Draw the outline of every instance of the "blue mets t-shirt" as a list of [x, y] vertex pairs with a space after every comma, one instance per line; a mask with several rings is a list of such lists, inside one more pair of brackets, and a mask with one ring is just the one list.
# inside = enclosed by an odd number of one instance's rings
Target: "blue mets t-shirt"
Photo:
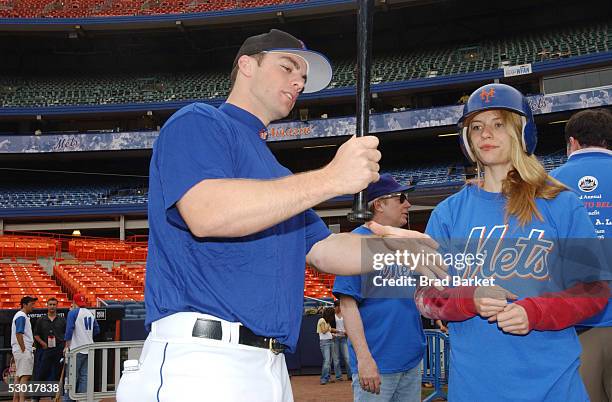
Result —
[[[575, 239], [595, 239], [594, 228], [582, 204], [572, 192], [564, 191], [552, 200], [537, 199], [536, 204], [544, 220], [533, 219], [526, 227], [521, 227], [515, 218], [504, 219], [505, 198], [500, 193], [492, 193], [470, 185], [438, 204], [431, 216], [425, 231], [441, 245], [440, 251], [444, 253], [480, 253], [483, 258], [479, 263], [449, 268], [450, 274], [464, 278], [495, 278], [495, 284], [503, 287], [523, 298], [540, 295], [544, 292], [561, 290], [581, 281], [585, 282], [602, 279], [602, 272], [591, 270], [588, 261], [593, 261], [587, 249], [581, 251], [585, 258], [584, 263], [566, 263], [566, 254], [571, 254]], [[532, 402], [587, 401], [588, 397], [578, 371], [581, 348], [574, 327], [556, 331], [533, 331], [523, 336], [505, 334], [495, 324], [477, 316], [461, 322], [449, 322], [449, 332], [451, 344], [449, 386], [449, 400], [474, 402], [497, 401], [528, 401]]]
[[[357, 303], [363, 324], [365, 336], [368, 346], [381, 374], [397, 373], [409, 370], [421, 363], [425, 347], [425, 341], [420, 314], [414, 302], [414, 288], [407, 290], [406, 298], [364, 298], [362, 291], [362, 278], [359, 274], [355, 276], [336, 276], [333, 292], [336, 297], [343, 295], [353, 297]], [[349, 339], [349, 352], [351, 369], [354, 374], [358, 372], [356, 354]], [[363, 235], [373, 234], [368, 228], [361, 226], [352, 232]]]
[[[612, 151], [599, 148], [586, 148], [573, 153], [565, 164], [554, 170], [550, 174], [576, 192], [586, 208], [595, 228], [598, 237], [604, 239], [604, 248], [608, 254], [607, 262], [612, 265]], [[603, 327], [612, 326], [612, 297], [606, 308], [598, 314], [581, 323], [582, 326]]]
[[[258, 335], [274, 337], [293, 350], [298, 341], [303, 305], [305, 257], [315, 243], [327, 237], [331, 233], [314, 211], [308, 210], [259, 233], [237, 238], [198, 238], [193, 236], [177, 209], [176, 204], [189, 189], [205, 179], [273, 179], [291, 175], [290, 171], [278, 163], [263, 139], [264, 125], [256, 116], [227, 102], [217, 109], [203, 103], [195, 103], [181, 109], [167, 121], [154, 145], [150, 168], [149, 200], [148, 209], [150, 229], [145, 291], [146, 323], [148, 327], [154, 321], [177, 312], [198, 312], [210, 314], [232, 322], [240, 322]], [[213, 206], [219, 214], [224, 214], [224, 204]], [[226, 202], [249, 202], [249, 200], [231, 200]]]

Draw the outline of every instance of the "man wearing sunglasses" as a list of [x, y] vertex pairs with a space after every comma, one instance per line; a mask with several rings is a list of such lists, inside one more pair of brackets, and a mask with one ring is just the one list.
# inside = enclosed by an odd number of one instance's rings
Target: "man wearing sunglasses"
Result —
[[[418, 369], [425, 349], [425, 339], [420, 316], [413, 299], [414, 287], [398, 289], [373, 289], [367, 285], [372, 282], [367, 275], [336, 277], [333, 290], [334, 295], [339, 298], [344, 317], [344, 325], [350, 341], [349, 351], [355, 401], [402, 401], [407, 402], [420, 401], [421, 377]], [[400, 185], [388, 174], [383, 174], [378, 182], [370, 184], [367, 190], [369, 208], [373, 214], [373, 221], [380, 224], [399, 228], [408, 225], [408, 211], [411, 205], [407, 200], [406, 193], [414, 188]], [[405, 275], [404, 271], [392, 269], [384, 273], [385, 277]], [[372, 233], [367, 227], [361, 226], [352, 232], [367, 236]]]

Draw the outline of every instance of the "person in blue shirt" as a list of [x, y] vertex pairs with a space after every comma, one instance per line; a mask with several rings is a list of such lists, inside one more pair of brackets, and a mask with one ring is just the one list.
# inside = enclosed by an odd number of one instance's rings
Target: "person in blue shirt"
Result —
[[[300, 331], [306, 263], [326, 272], [340, 274], [355, 274], [361, 270], [360, 238], [349, 234], [332, 234], [311, 207], [333, 197], [359, 191], [378, 178], [380, 154], [376, 136], [352, 137], [340, 147], [332, 161], [321, 169], [294, 175], [277, 161], [265, 142], [267, 124], [288, 116], [300, 94], [321, 90], [329, 84], [332, 74], [331, 66], [323, 55], [306, 49], [303, 42], [283, 31], [273, 30], [267, 33], [250, 37], [241, 46], [235, 59], [231, 76], [232, 88], [227, 100], [218, 109], [202, 103], [191, 104], [176, 112], [165, 124], [155, 142], [150, 166], [148, 215], [150, 228], [145, 289], [146, 327], [151, 330], [138, 363], [129, 362], [129, 374], [122, 376], [117, 395], [118, 401], [151, 400], [165, 401], [190, 400], [201, 393], [202, 399], [218, 401], [289, 401], [293, 398], [283, 352], [295, 350]], [[372, 225], [374, 234], [414, 237], [433, 246], [433, 241], [423, 234]], [[442, 266], [432, 264], [418, 268], [443, 275]]]
[[[587, 210], [596, 230], [597, 236], [603, 239], [608, 256], [607, 260], [612, 263], [612, 152], [609, 148], [612, 144], [612, 114], [604, 109], [594, 109], [579, 112], [573, 115], [566, 124], [565, 131], [568, 160], [565, 164], [552, 171], [551, 176], [556, 178], [575, 191]], [[612, 305], [609, 301], [605, 309], [597, 315], [581, 323], [577, 328], [582, 347], [580, 373], [589, 395], [591, 401], [612, 401], [612, 348], [608, 347], [612, 344]]]
[[520, 92], [505, 84], [488, 84], [475, 91], [469, 98], [459, 123], [461, 143], [465, 154], [484, 173], [435, 207], [425, 231], [440, 244], [441, 254], [449, 261], [453, 284], [442, 291], [428, 286], [419, 288], [415, 297], [421, 313], [430, 318], [449, 320], [450, 356], [448, 399], [453, 402], [474, 401], [570, 402], [587, 401], [588, 396], [579, 374], [580, 346], [574, 325], [602, 310], [608, 300], [610, 274], [604, 270], [600, 245], [586, 210], [578, 198], [561, 183], [548, 175], [533, 153], [537, 142], [536, 127], [530, 107]]
[[[425, 338], [422, 327], [421, 317], [413, 299], [415, 286], [408, 287], [403, 295], [387, 294], [371, 294], [361, 281], [368, 281], [360, 275], [336, 277], [333, 289], [334, 295], [339, 298], [344, 317], [344, 324], [349, 340], [349, 352], [353, 384], [353, 393], [355, 402], [376, 401], [386, 401], [421, 402], [421, 379], [420, 366], [425, 347]], [[383, 174], [378, 182], [369, 185], [367, 190], [368, 204], [373, 215], [373, 222], [399, 228], [407, 224], [410, 205], [405, 194], [411, 188], [398, 184], [390, 174]], [[367, 226], [360, 226], [352, 232], [363, 236], [373, 234]]]

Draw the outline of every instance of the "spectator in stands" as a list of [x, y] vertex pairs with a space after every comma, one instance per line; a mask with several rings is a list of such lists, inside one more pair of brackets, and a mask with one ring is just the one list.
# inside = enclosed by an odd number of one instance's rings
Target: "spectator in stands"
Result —
[[463, 93], [461, 97], [458, 99], [456, 103], [459, 104], [465, 104], [469, 98], [469, 95], [467, 93]]
[[[607, 90], [600, 90], [599, 93], [599, 97], [602, 101], [603, 105], [611, 105], [612, 103], [610, 99], [610, 94], [609, 89], [605, 89]], [[1, 150], [1, 145], [0, 148]]]
[[402, 127], [398, 120], [396, 119], [394, 114], [389, 112], [383, 114], [383, 116], [385, 123], [386, 127], [384, 128], [390, 131], [394, 131], [402, 129]]
[[[58, 300], [53, 297], [47, 300], [47, 315], [42, 317], [37, 320], [34, 330], [34, 338], [37, 343], [35, 372], [34, 381], [55, 381], [59, 380], [61, 367], [61, 362], [64, 346], [64, 337], [66, 330], [66, 319], [57, 315], [57, 310]], [[36, 396], [33, 400], [40, 400]]]
[[335, 319], [335, 333], [333, 333], [334, 339], [333, 357], [335, 368], [336, 366], [339, 370], [335, 373], [338, 380], [342, 380], [342, 374], [340, 370], [340, 359], [341, 357], [347, 372], [347, 380], [351, 380], [352, 376], [350, 366], [350, 362], [348, 350], [348, 345], [346, 332], [339, 299], [334, 301]]
[[[321, 353], [322, 353], [323, 359], [321, 374], [320, 379], [320, 384], [324, 385], [330, 382], [331, 367], [331, 363], [333, 355], [333, 334], [334, 308], [330, 307], [323, 308], [322, 317], [318, 320], [317, 327], [317, 332], [319, 336]], [[337, 374], [339, 372], [339, 368], [337, 364], [334, 368]]]
[[[98, 323], [94, 315], [90, 310], [86, 308], [87, 301], [84, 295], [76, 293], [73, 297], [72, 307], [68, 314], [66, 325], [65, 342], [64, 355], [68, 349], [71, 351], [81, 346], [88, 345], [94, 343], [93, 337], [100, 332]], [[85, 393], [87, 390], [87, 383], [88, 375], [87, 371], [88, 365], [88, 351], [79, 351], [76, 357], [76, 393]], [[64, 401], [72, 401], [69, 397], [68, 391], [64, 393]]]
[[[149, 195], [149, 248], [145, 288], [146, 326], [151, 329], [136, 369], [122, 378], [117, 395], [118, 401], [149, 400], [189, 400], [195, 388], [206, 389], [208, 400], [240, 401], [249, 400], [292, 400], [292, 393], [283, 351], [296, 349], [303, 304], [304, 261], [329, 274], [355, 274], [361, 271], [360, 240], [348, 233], [333, 234], [311, 208], [329, 198], [361, 190], [378, 177], [380, 154], [376, 137], [351, 138], [340, 147], [330, 164], [318, 170], [295, 175], [278, 163], [263, 139], [269, 123], [288, 116], [301, 92], [315, 92], [326, 87], [331, 80], [331, 66], [324, 56], [306, 49], [303, 42], [281, 30], [249, 37], [238, 51], [231, 76], [232, 89], [226, 101], [218, 108], [202, 103], [191, 104], [178, 111], [165, 123], [155, 144], [151, 161]], [[372, 224], [376, 236], [389, 235], [413, 237], [433, 248], [432, 240], [421, 234]], [[419, 269], [444, 275], [444, 270], [437, 264]], [[223, 213], [218, 213], [216, 205], [223, 205]]]
[[[33, 349], [33, 334], [29, 316], [28, 316], [33, 310], [37, 298], [26, 296], [21, 299], [20, 303], [21, 309], [13, 316], [11, 331], [11, 347], [16, 366], [15, 384], [27, 384], [32, 375], [34, 362]], [[25, 402], [25, 396], [24, 392], [14, 392], [13, 401]]]
[[[414, 287], [410, 287], [401, 295], [390, 293], [373, 294], [368, 292], [367, 283], [372, 283], [361, 276], [336, 277], [333, 289], [334, 295], [339, 298], [344, 320], [344, 325], [350, 341], [349, 349], [354, 400], [359, 402], [368, 401], [389, 401], [420, 402], [421, 388], [420, 366], [425, 347], [425, 338], [422, 327], [421, 318], [413, 299]], [[375, 223], [400, 228], [407, 224], [410, 205], [405, 195], [412, 188], [398, 184], [390, 174], [383, 174], [378, 182], [372, 184], [367, 188], [368, 204]], [[393, 266], [383, 274], [385, 278], [397, 278], [406, 274], [398, 266]], [[362, 235], [370, 235], [371, 231], [365, 226], [361, 226], [352, 232]], [[386, 289], [378, 289], [384, 293]]]
[[[612, 201], [612, 139], [612, 113], [603, 109], [580, 111], [571, 117], [565, 127], [568, 160], [566, 164], [552, 171], [551, 175], [567, 185], [585, 200], [585, 205], [597, 232], [598, 237], [603, 238], [606, 245], [605, 249], [610, 253], [607, 260], [612, 262], [612, 210], [607, 203]], [[606, 310], [577, 327], [582, 348], [580, 372], [591, 401], [612, 401], [612, 327], [612, 304], [609, 300]], [[587, 202], [595, 199], [599, 202]]]
[[[586, 210], [576, 195], [548, 174], [534, 154], [537, 141], [537, 131], [532, 112], [524, 96], [516, 89], [504, 84], [487, 84], [474, 92], [466, 104], [458, 126], [462, 150], [467, 158], [478, 165], [479, 177], [439, 204], [432, 213], [425, 231], [439, 241], [442, 254], [452, 254], [455, 263], [450, 269], [455, 285], [442, 290], [426, 287], [418, 289], [415, 298], [420, 310], [426, 317], [449, 320], [451, 345], [448, 397], [449, 401], [515, 401], [536, 402], [585, 401], [589, 399], [578, 372], [580, 348], [574, 325], [600, 312], [608, 302], [610, 274], [603, 270], [600, 245]], [[455, 260], [471, 254], [480, 261]]]

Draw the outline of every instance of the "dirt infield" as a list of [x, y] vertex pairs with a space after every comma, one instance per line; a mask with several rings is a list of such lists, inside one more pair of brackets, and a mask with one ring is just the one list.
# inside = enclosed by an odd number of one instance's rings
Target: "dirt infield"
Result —
[[[337, 382], [324, 385], [319, 385], [319, 376], [292, 376], [291, 380], [294, 397], [295, 402], [352, 402], [353, 400], [351, 383], [348, 381]], [[428, 388], [423, 388], [421, 394], [423, 399], [433, 392]]]
[[330, 383], [323, 385], [318, 384], [320, 381], [319, 376], [292, 376], [291, 380], [294, 397], [295, 402], [353, 402], [352, 393], [351, 382], [345, 380], [340, 382]]

